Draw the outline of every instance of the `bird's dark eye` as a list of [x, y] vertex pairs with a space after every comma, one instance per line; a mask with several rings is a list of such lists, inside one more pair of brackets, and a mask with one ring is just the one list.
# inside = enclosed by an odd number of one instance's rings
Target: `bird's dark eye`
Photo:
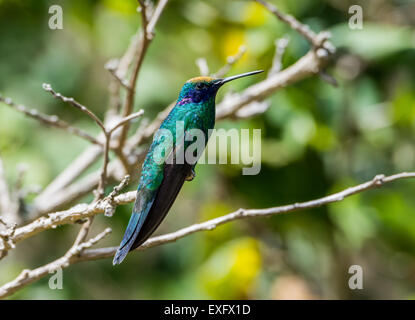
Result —
[[202, 90], [206, 88], [206, 85], [203, 83], [197, 83], [196, 86], [197, 91], [198, 90]]

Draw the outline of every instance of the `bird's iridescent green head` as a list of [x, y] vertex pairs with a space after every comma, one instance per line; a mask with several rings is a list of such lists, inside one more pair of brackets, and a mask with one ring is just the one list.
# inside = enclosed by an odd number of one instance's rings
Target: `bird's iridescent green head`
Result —
[[215, 98], [217, 92], [222, 85], [230, 81], [244, 77], [257, 74], [263, 72], [262, 70], [257, 70], [259, 71], [255, 71], [242, 74], [225, 78], [199, 77], [193, 78], [187, 81], [183, 86], [179, 96], [178, 103], [180, 105], [188, 103], [203, 103]]

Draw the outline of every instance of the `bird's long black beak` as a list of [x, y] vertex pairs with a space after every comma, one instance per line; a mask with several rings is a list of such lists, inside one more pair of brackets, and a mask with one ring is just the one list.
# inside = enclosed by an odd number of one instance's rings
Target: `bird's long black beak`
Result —
[[240, 78], [257, 74], [263, 72], [263, 70], [256, 70], [258, 71], [254, 71], [241, 74], [229, 77], [222, 79], [218, 79], [217, 81], [217, 85], [220, 86], [221, 86], [226, 83]]

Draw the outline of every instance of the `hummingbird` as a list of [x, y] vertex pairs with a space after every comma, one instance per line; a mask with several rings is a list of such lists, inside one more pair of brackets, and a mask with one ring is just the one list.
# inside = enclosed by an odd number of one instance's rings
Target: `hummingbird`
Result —
[[[184, 84], [174, 107], [156, 132], [143, 164], [135, 202], [130, 219], [123, 238], [117, 250], [113, 260], [113, 265], [120, 264], [129, 252], [144, 243], [158, 227], [167, 214], [185, 181], [192, 181], [195, 177], [194, 167], [198, 161], [175, 161], [179, 149], [186, 150], [192, 140], [186, 139], [186, 134], [193, 129], [199, 129], [205, 136], [203, 150], [208, 142], [210, 129], [214, 129], [215, 121], [215, 98], [220, 87], [233, 80], [263, 72], [262, 69], [225, 78], [215, 78], [204, 76], [190, 79]], [[171, 139], [166, 139], [165, 135], [157, 134], [164, 130], [171, 132]], [[160, 153], [162, 161], [155, 157], [156, 150], [165, 149]], [[182, 122], [182, 130], [177, 130], [177, 122]], [[174, 161], [166, 161], [171, 158]]]

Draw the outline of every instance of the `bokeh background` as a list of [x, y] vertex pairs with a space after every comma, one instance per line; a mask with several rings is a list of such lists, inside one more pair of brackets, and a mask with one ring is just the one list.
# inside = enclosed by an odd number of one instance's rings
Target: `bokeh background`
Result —
[[[191, 183], [187, 183], [157, 234], [163, 233], [228, 213], [240, 207], [260, 208], [314, 199], [373, 178], [377, 174], [391, 174], [415, 168], [414, 136], [415, 132], [415, 2], [408, 0], [345, 1], [341, 0], [280, 0], [275, 2], [282, 11], [292, 14], [316, 31], [327, 30], [332, 31], [332, 41], [338, 49], [336, 60], [328, 70], [338, 81], [340, 87], [334, 88], [316, 76], [287, 87], [270, 97], [271, 107], [265, 114], [243, 121], [221, 121], [216, 127], [262, 128], [262, 170], [258, 176], [243, 176], [238, 165], [201, 165], [197, 167], [197, 178]], [[415, 298], [415, 181], [401, 181], [348, 198], [341, 202], [321, 208], [279, 216], [234, 222], [210, 232], [198, 233], [173, 243], [130, 255], [120, 267], [112, 267], [111, 259], [81, 263], [64, 270], [63, 290], [49, 290], [47, 277], [17, 293], [11, 298], [30, 299], [150, 299], [187, 298], [262, 299]], [[47, 82], [63, 94], [75, 97], [102, 117], [107, 105], [110, 76], [103, 66], [109, 59], [121, 56], [140, 23], [135, 0], [74, 0], [68, 1], [28, 0], [0, 0], [0, 92], [15, 101], [49, 114], [54, 114], [92, 133], [99, 133], [97, 127], [80, 112], [55, 100], [41, 89], [41, 84]], [[171, 0], [158, 24], [156, 36], [147, 54], [138, 83], [135, 109], [143, 108], [150, 119], [176, 98], [182, 83], [199, 72], [194, 61], [201, 56], [206, 58], [212, 71], [217, 71], [244, 43], [249, 51], [231, 70], [232, 74], [271, 66], [275, 39], [288, 36], [290, 41], [283, 60], [284, 67], [292, 64], [309, 49], [308, 43], [252, 1], [226, 0]], [[47, 128], [0, 103], [0, 150], [11, 185], [17, 178], [18, 167], [23, 163], [27, 169], [23, 185], [44, 187], [89, 144], [54, 128]], [[19, 244], [0, 264], [0, 284], [10, 281], [24, 268], [34, 268], [61, 256], [71, 244], [79, 226], [68, 225], [41, 234]], [[91, 235], [109, 225], [114, 232], [98, 245], [118, 245], [128, 220], [131, 206], [121, 206], [112, 218], [97, 216]], [[61, 4], [64, 14], [64, 30], [49, 30], [48, 7], [53, 4]], [[350, 30], [348, 9], [353, 3], [363, 6], [364, 30]], [[350, 290], [348, 285], [350, 265], [360, 265], [363, 269], [363, 290]], [[258, 79], [245, 79], [228, 86], [237, 92]], [[30, 206], [31, 195], [26, 198], [26, 205]]]

